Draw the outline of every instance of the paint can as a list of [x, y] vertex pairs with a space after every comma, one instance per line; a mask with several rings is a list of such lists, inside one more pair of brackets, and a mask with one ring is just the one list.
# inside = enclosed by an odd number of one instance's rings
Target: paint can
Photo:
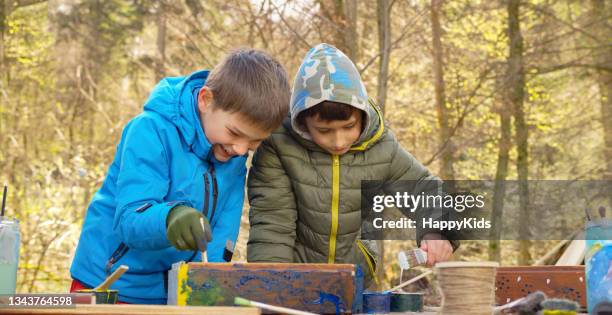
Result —
[[391, 312], [423, 312], [423, 293], [393, 292], [391, 296], [390, 309]]
[[95, 296], [95, 304], [116, 304], [118, 300], [118, 290], [98, 290], [88, 289], [84, 289], [82, 290], [77, 290], [76, 293], [82, 293], [91, 294], [94, 298]]
[[388, 314], [390, 311], [391, 297], [391, 293], [375, 292], [364, 292], [363, 297], [363, 312], [367, 314]]

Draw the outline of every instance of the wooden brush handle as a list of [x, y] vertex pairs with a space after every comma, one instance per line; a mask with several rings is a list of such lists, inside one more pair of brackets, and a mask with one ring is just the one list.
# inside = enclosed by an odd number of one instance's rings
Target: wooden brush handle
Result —
[[385, 291], [386, 292], [392, 292], [399, 289], [404, 287], [419, 280], [424, 277], [432, 273], [432, 272], [433, 271], [429, 270], [420, 275], [408, 280], [397, 286]]
[[107, 278], [106, 278], [104, 282], [99, 285], [98, 287], [94, 288], [94, 291], [107, 291], [110, 286], [111, 285], [129, 269], [127, 265], [121, 265]]

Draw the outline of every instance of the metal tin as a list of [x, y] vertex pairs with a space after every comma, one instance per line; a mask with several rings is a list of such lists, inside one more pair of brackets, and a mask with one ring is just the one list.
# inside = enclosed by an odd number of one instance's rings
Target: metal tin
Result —
[[391, 297], [391, 293], [371, 292], [364, 292], [363, 297], [363, 312], [369, 314], [388, 314], [390, 311]]
[[398, 292], [394, 292], [391, 296], [390, 308], [391, 312], [423, 312], [423, 293], [412, 293]]

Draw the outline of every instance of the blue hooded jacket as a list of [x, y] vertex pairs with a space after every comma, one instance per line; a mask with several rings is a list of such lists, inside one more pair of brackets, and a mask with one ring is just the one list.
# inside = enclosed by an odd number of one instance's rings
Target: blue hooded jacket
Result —
[[132, 119], [124, 129], [113, 161], [101, 188], [97, 191], [89, 205], [71, 269], [72, 278], [94, 288], [120, 265], [128, 265], [129, 269], [111, 288], [119, 290], [119, 300], [130, 303], [149, 304], [165, 304], [167, 295], [167, 272], [173, 263], [180, 261], [201, 261], [201, 254], [196, 251], [180, 251], [171, 246], [166, 236], [166, 219], [169, 212], [176, 205], [183, 204], [202, 211], [208, 217], [212, 230], [212, 240], [208, 246], [207, 256], [210, 262], [222, 262], [226, 241], [230, 240], [235, 244], [239, 229], [244, 196], [245, 166], [246, 156], [235, 157], [224, 163], [219, 162], [214, 158], [211, 145], [205, 136], [197, 107], [197, 96], [208, 75], [208, 71], [199, 71], [187, 77], [168, 77], [159, 82], [146, 102], [143, 113]]

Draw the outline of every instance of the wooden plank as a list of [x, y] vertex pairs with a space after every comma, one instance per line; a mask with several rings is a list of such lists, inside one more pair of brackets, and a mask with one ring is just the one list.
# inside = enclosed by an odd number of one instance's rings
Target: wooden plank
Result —
[[33, 308], [28, 309], [24, 308], [0, 308], [0, 313], [5, 314], [16, 314], [23, 315], [27, 314], [34, 315], [85, 315], [83, 314], [94, 315], [108, 314], [115, 315], [160, 315], [164, 314], [173, 315], [200, 315], [204, 314], [211, 315], [224, 315], [228, 314], [243, 315], [257, 315], [262, 314], [258, 308], [246, 307], [214, 307], [190, 306], [145, 305], [124, 304], [122, 305], [78, 305], [72, 308], [59, 308], [55, 309]]
[[300, 264], [266, 263], [190, 263], [186, 264], [175, 265], [169, 275], [169, 281], [168, 304], [222, 306], [233, 305], [233, 300], [236, 296], [263, 303], [291, 308], [321, 314], [349, 313], [360, 308], [363, 282], [362, 274], [357, 275], [354, 265], [346, 264]]
[[570, 244], [556, 263], [555, 266], [573, 266], [580, 265], [583, 263], [585, 256], [586, 242], [584, 238], [584, 234], [578, 237], [583, 239], [576, 239], [572, 240]]
[[501, 267], [497, 269], [496, 282], [496, 304], [502, 305], [527, 295], [538, 290], [543, 292], [550, 298], [564, 298], [576, 301], [582, 306], [586, 307], [585, 266], [517, 266], [515, 267]]
[[554, 256], [558, 255], [558, 252], [571, 241], [569, 240], [562, 240], [543, 256], [531, 265], [534, 265], [532, 266], [548, 265], [549, 260], [551, 260]]

